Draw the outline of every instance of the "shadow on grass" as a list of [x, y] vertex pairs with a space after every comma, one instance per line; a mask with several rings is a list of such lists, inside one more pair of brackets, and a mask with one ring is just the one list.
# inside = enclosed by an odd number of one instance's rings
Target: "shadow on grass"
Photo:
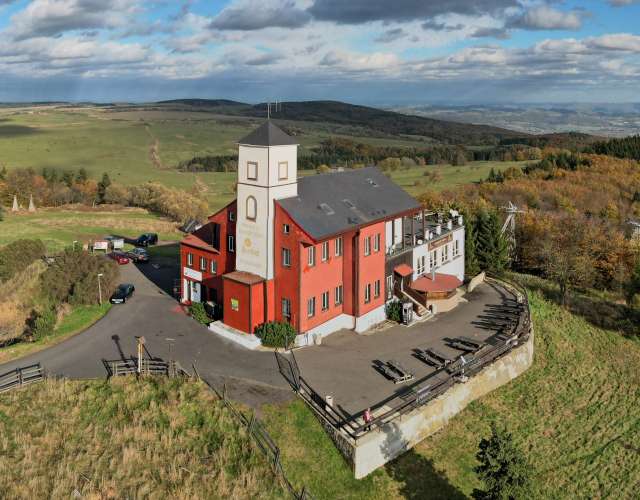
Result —
[[0, 125], [0, 137], [13, 137], [29, 135], [34, 135], [42, 132], [38, 129], [31, 127], [19, 125]]
[[[568, 294], [565, 306], [572, 314], [582, 317], [593, 325], [600, 328], [623, 332], [626, 336], [638, 336], [640, 331], [640, 310], [632, 308], [622, 303], [616, 303], [601, 297], [593, 296], [572, 289]], [[560, 293], [556, 286], [539, 278], [526, 276], [516, 278], [530, 290], [539, 292], [548, 300], [557, 304], [561, 303]]]
[[398, 458], [386, 465], [386, 469], [390, 476], [401, 485], [399, 492], [407, 499], [411, 500], [426, 499], [441, 499], [454, 500], [467, 498], [463, 493], [450, 483], [444, 474], [436, 469], [432, 461], [411, 449]]

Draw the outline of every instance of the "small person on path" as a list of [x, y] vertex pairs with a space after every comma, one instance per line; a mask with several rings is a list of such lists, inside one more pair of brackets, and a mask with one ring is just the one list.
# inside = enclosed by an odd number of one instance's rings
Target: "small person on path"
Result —
[[371, 422], [373, 419], [370, 408], [367, 408], [364, 413], [363, 418], [364, 416], [364, 421], [366, 425], [365, 430], [367, 431], [371, 430]]

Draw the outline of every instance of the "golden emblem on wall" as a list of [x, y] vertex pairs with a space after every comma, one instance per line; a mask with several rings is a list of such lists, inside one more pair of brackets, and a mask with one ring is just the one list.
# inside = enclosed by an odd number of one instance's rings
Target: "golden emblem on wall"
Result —
[[244, 248], [251, 248], [252, 244], [252, 242], [250, 238], [245, 238], [244, 243]]

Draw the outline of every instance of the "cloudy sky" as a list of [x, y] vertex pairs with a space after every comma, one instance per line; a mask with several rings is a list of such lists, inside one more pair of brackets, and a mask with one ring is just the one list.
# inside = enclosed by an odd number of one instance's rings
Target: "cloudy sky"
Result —
[[58, 100], [143, 101], [183, 97], [228, 98], [254, 102], [269, 100], [337, 99], [366, 104], [557, 102], [640, 102], [640, 0], [165, 0], [0, 0], [0, 101]]

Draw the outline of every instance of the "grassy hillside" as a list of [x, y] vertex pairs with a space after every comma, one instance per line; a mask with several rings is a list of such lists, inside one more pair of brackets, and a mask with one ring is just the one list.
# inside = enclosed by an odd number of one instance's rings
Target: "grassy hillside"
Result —
[[294, 478], [303, 481], [322, 498], [448, 498], [467, 496], [478, 484], [473, 469], [479, 439], [489, 434], [492, 420], [506, 424], [512, 431], [519, 447], [525, 452], [533, 467], [533, 475], [539, 498], [631, 498], [635, 496], [640, 476], [640, 342], [626, 338], [618, 332], [601, 329], [549, 302], [536, 292], [531, 297], [535, 334], [535, 362], [530, 370], [510, 384], [475, 402], [450, 422], [446, 428], [397, 460], [361, 481], [354, 480], [341, 457], [303, 403], [297, 402], [286, 408], [271, 408], [267, 413], [269, 422], [283, 448], [284, 460]]
[[125, 380], [77, 382], [51, 381], [0, 396], [0, 488], [3, 498], [167, 498], [183, 499], [204, 498], [285, 498], [261, 454], [253, 448], [248, 438], [221, 403], [213, 398], [202, 385], [180, 380], [134, 379]]

